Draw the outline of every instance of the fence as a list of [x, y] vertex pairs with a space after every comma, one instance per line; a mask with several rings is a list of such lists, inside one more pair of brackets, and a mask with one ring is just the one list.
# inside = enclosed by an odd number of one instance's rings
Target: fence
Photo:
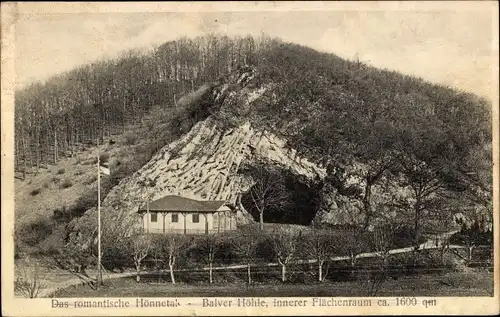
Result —
[[[432, 279], [434, 275], [452, 272], [456, 269], [451, 265], [427, 264], [412, 265], [405, 262], [406, 258], [400, 258], [400, 254], [390, 256], [390, 261], [386, 264], [381, 264], [379, 256], [361, 258], [354, 266], [348, 260], [334, 259], [327, 261], [323, 267], [323, 275], [326, 281], [334, 282], [353, 281], [372, 281], [379, 278], [396, 280], [400, 278], [426, 275]], [[247, 283], [247, 265], [236, 259], [236, 261], [231, 260], [225, 265], [218, 261], [213, 264], [213, 282], [218, 283]], [[209, 269], [206, 263], [180, 260], [180, 258], [174, 271], [176, 281], [184, 283], [207, 283], [209, 279]], [[281, 266], [264, 258], [258, 258], [251, 266], [251, 277], [254, 284], [266, 284], [281, 283]], [[287, 266], [287, 283], [308, 283], [318, 281], [318, 264], [311, 260], [296, 260]], [[150, 258], [143, 261], [143, 270], [140, 281], [148, 283], [170, 283], [170, 272], [165, 257], [161, 258]], [[485, 261], [479, 263], [463, 261], [469, 266], [481, 266], [482, 270], [487, 269], [492, 272], [491, 256], [493, 251], [492, 247], [477, 247], [476, 252], [478, 259], [485, 257]], [[70, 279], [73, 274], [68, 274], [64, 271], [56, 272], [43, 270], [39, 275], [43, 280], [49, 281], [49, 285], [64, 285], [64, 280]], [[111, 276], [117, 276], [135, 278], [135, 273], [131, 272], [132, 264], [123, 263], [128, 272], [120, 274], [105, 272]], [[457, 249], [447, 253], [461, 259], [455, 252], [463, 252], [465, 249]], [[97, 274], [89, 267], [88, 276], [93, 277]], [[426, 250], [423, 254], [431, 250]]]
[[[396, 280], [400, 278], [411, 277], [422, 275], [445, 274], [455, 271], [450, 267], [432, 267], [396, 265], [383, 268], [376, 266], [337, 266], [331, 265], [328, 267], [324, 266], [323, 272], [326, 281], [335, 282], [358, 281], [366, 281], [382, 274], [388, 279]], [[318, 276], [317, 266], [313, 266], [297, 264], [292, 264], [287, 267], [287, 281], [291, 283], [296, 283], [313, 282], [317, 280]], [[251, 277], [253, 282], [258, 283], [271, 284], [281, 282], [281, 268], [277, 266], [251, 266]], [[216, 283], [233, 282], [246, 282], [248, 273], [246, 268], [229, 268], [218, 267], [213, 270], [213, 278]], [[209, 270], [205, 268], [203, 269], [182, 269], [174, 271], [176, 282], [196, 284], [209, 282]], [[141, 274], [141, 281], [147, 283], [171, 283], [170, 270], [157, 270]]]

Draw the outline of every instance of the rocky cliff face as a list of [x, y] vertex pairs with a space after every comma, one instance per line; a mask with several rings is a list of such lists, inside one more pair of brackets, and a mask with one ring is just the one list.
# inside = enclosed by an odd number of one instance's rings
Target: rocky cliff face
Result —
[[[150, 161], [131, 177], [122, 181], [108, 195], [102, 205], [129, 214], [134, 213], [140, 204], [144, 203], [149, 195], [149, 200], [155, 200], [167, 195], [178, 195], [201, 200], [225, 200], [233, 204], [238, 204], [238, 196], [247, 191], [253, 185], [253, 180], [239, 172], [241, 165], [250, 165], [259, 162], [284, 168], [299, 176], [309, 179], [323, 178], [326, 172], [322, 167], [296, 155], [296, 151], [285, 148], [285, 141], [269, 133], [256, 131], [248, 122], [237, 127], [229, 129], [221, 128], [216, 119], [210, 117], [205, 120], [196, 124], [188, 134], [160, 150]], [[239, 221], [248, 221], [250, 218], [243, 208], [239, 210]]]

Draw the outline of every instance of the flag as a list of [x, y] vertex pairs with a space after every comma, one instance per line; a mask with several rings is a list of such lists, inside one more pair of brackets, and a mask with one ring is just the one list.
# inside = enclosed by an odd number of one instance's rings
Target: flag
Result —
[[99, 170], [100, 173], [104, 174], [109, 176], [110, 174], [109, 164], [107, 163], [100, 163]]

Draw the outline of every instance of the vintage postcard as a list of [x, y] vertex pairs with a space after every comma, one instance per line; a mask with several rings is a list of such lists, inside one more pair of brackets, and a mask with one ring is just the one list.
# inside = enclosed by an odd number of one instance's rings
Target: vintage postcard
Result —
[[441, 2], [260, 2], [1, 3], [2, 293], [2, 313], [7, 316], [314, 315], [387, 315], [499, 314], [498, 213], [498, 123], [499, 119], [498, 76], [498, 3], [491, 1]]

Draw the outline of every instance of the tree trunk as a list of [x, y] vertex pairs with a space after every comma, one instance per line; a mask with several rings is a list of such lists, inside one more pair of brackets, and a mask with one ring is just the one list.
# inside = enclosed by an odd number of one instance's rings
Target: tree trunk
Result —
[[322, 273], [323, 261], [321, 260], [319, 261], [318, 262], [318, 281], [321, 282], [323, 281], [323, 271]]
[[351, 272], [351, 276], [354, 276], [355, 275], [355, 271], [356, 257], [352, 251], [350, 253], [350, 258]]
[[57, 139], [57, 130], [54, 130], [54, 165], [58, 164], [57, 163], [58, 156]]
[[26, 178], [27, 166], [27, 153], [26, 142], [23, 135], [22, 141], [23, 151], [23, 180], [27, 179]]
[[286, 264], [282, 264], [281, 267], [282, 265], [282, 282], [286, 282]]
[[473, 259], [472, 254], [474, 246], [470, 246], [468, 249], [468, 259], [469, 263], [472, 262], [472, 257]]
[[19, 148], [19, 136], [18, 134], [16, 138], [15, 136], [15, 156], [14, 169], [15, 171], [19, 171], [19, 155], [20, 157]]
[[260, 211], [259, 214], [259, 227], [261, 231], [264, 229], [263, 211]]
[[209, 265], [209, 283], [212, 284], [213, 282], [213, 269], [212, 262], [210, 262]]
[[136, 264], [136, 282], [140, 282], [140, 264]]
[[445, 265], [444, 256], [447, 250], [446, 249], [446, 243], [445, 245], [443, 241], [443, 245], [441, 246], [440, 253], [440, 261], [442, 266], [444, 266]]
[[171, 282], [172, 284], [176, 284], [175, 279], [173, 268], [173, 265], [171, 264], [169, 264], [170, 272]]
[[420, 197], [417, 195], [416, 201], [414, 209], [415, 213], [414, 222], [414, 239], [413, 244], [414, 249], [413, 254], [412, 252], [413, 257], [412, 261], [414, 266], [416, 265], [416, 260], [417, 250], [419, 249], [420, 227], [419, 229], [420, 215], [420, 205], [421, 207]]
[[354, 267], [356, 263], [356, 258], [355, 254], [351, 251], [350, 254], [350, 261], [351, 267]]
[[383, 263], [384, 267], [387, 266], [388, 262], [388, 255], [386, 254], [384, 254], [382, 258], [383, 258]]
[[247, 263], [247, 268], [248, 284], [250, 285], [252, 281], [251, 278], [251, 267], [250, 263]]
[[37, 134], [36, 153], [36, 174], [38, 174], [39, 170], [40, 162], [41, 158], [40, 147], [40, 134], [39, 130], [37, 130]]
[[365, 214], [364, 228], [367, 228], [370, 223], [371, 215], [372, 217], [371, 198], [371, 189], [372, 185], [370, 180], [368, 178], [367, 180], [367, 184], [365, 189], [365, 193], [363, 199], [363, 203]]
[[125, 119], [126, 106], [126, 102], [124, 98], [122, 101], [122, 133], [125, 133], [126, 117]]

